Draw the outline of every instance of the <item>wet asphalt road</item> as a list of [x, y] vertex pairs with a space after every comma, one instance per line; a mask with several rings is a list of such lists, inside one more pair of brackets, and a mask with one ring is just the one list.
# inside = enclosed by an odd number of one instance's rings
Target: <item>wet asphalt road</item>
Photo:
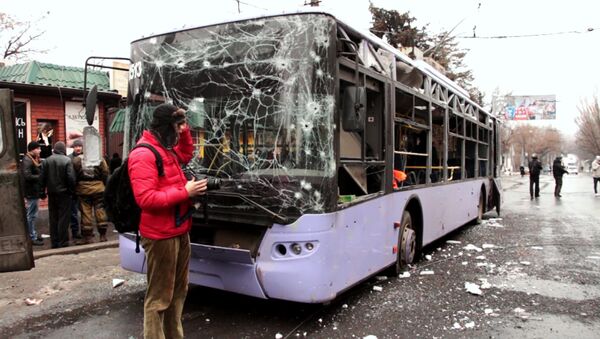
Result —
[[[553, 179], [542, 175], [542, 193], [539, 199], [529, 200], [528, 179], [517, 176], [503, 178], [504, 198], [501, 220], [496, 220], [496, 212], [488, 213], [483, 224], [465, 227], [426, 249], [421, 260], [409, 271], [410, 276], [405, 278], [374, 277], [355, 287], [327, 305], [310, 305], [252, 298], [205, 288], [191, 287], [184, 312], [184, 330], [188, 338], [273, 338], [277, 337], [349, 338], [373, 335], [379, 338], [600, 338], [600, 216], [600, 197], [594, 197], [591, 177], [583, 175], [565, 177], [562, 200], [553, 198]], [[39, 262], [35, 271], [7, 275], [10, 287], [0, 281], [0, 308], [4, 321], [0, 320], [0, 337], [67, 338], [140, 338], [142, 329], [143, 276], [120, 271], [116, 249], [105, 249], [73, 261], [60, 275], [82, 280], [77, 288], [62, 285], [40, 305], [26, 307], [17, 300], [7, 302], [18, 284], [25, 284], [37, 274], [52, 275], [54, 265], [60, 265], [57, 258]], [[116, 275], [125, 277], [126, 285], [114, 289], [95, 286]], [[112, 271], [101, 276], [94, 272], [95, 260]], [[465, 283], [476, 284], [482, 294], [470, 294], [465, 288]], [[34, 281], [30, 291], [39, 292], [37, 284], [43, 288], [43, 281]], [[72, 273], [89, 269], [90, 274]], [[420, 275], [424, 271], [432, 271], [431, 275]]]

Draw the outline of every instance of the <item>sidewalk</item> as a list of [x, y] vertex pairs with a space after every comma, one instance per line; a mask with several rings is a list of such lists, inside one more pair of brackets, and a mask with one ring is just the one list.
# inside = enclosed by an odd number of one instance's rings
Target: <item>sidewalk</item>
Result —
[[[53, 255], [74, 254], [92, 251], [94, 250], [106, 248], [118, 247], [118, 234], [110, 225], [107, 234], [108, 242], [98, 242], [99, 237], [96, 229], [95, 231], [94, 244], [76, 245], [74, 241], [78, 239], [70, 239], [70, 246], [65, 248], [51, 249], [51, 244], [49, 236], [48, 209], [46, 208], [40, 208], [36, 221], [36, 227], [37, 233], [42, 235], [44, 243], [44, 246], [33, 246], [34, 259], [37, 259]], [[69, 236], [71, 236], [71, 231], [69, 228]]]

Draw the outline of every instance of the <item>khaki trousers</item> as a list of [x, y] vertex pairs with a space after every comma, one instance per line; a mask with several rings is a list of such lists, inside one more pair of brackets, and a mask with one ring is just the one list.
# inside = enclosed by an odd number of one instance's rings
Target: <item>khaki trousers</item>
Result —
[[80, 195], [79, 198], [81, 217], [81, 227], [83, 236], [94, 236], [93, 229], [94, 222], [97, 226], [99, 234], [106, 234], [108, 225], [107, 222], [107, 217], [104, 206], [103, 194], [96, 194], [94, 195]]
[[153, 240], [142, 237], [141, 242], [145, 252], [147, 265], [147, 289], [144, 304], [144, 338], [183, 338], [183, 329], [181, 319], [184, 304], [188, 288], [188, 272], [190, 255], [191, 251], [188, 233], [169, 239]]

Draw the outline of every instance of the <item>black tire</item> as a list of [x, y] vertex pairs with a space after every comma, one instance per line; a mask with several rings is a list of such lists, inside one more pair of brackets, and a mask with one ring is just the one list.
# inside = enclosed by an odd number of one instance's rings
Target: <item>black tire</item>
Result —
[[397, 255], [396, 263], [391, 268], [390, 273], [396, 276], [403, 272], [408, 265], [413, 263], [416, 256], [417, 248], [417, 238], [412, 221], [411, 215], [408, 211], [404, 211], [400, 225], [398, 236]]
[[483, 219], [483, 216], [485, 212], [485, 204], [484, 195], [483, 191], [479, 193], [481, 194], [480, 195], [478, 207], [478, 212], [477, 217], [475, 221], [475, 224], [481, 224]]

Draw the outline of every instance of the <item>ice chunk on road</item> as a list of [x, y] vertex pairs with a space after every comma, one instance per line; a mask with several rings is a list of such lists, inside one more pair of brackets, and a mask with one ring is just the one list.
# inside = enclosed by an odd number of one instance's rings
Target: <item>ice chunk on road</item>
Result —
[[493, 309], [487, 308], [484, 310], [484, 312], [487, 316], [488, 315], [493, 313]]
[[424, 270], [420, 272], [420, 275], [433, 275], [434, 273], [434, 271], [432, 270]]
[[495, 248], [496, 246], [492, 244], [483, 244], [482, 247], [484, 249]]
[[465, 328], [474, 328], [475, 324], [472, 320], [471, 322], [465, 323]]
[[467, 291], [468, 292], [475, 295], [481, 295], [482, 293], [481, 289], [480, 288], [477, 284], [469, 282], [465, 282], [464, 286]]
[[115, 278], [113, 279], [112, 280], [112, 287], [115, 288], [121, 286], [125, 281], [126, 280]]
[[378, 291], [379, 291], [379, 292], [383, 290], [384, 289], [380, 286], [373, 286], [373, 290]]
[[446, 243], [449, 244], [461, 244], [461, 241], [455, 240], [447, 240]]
[[471, 251], [475, 250], [473, 251], [481, 252], [482, 250], [482, 249], [472, 244], [469, 244], [466, 246], [462, 248], [469, 251]]
[[453, 325], [453, 329], [460, 329], [462, 328], [460, 324], [457, 322], [456, 321]]
[[400, 273], [398, 277], [401, 278], [406, 278], [410, 277], [410, 273], [408, 271], [404, 271], [406, 272], [402, 272], [401, 275]]

